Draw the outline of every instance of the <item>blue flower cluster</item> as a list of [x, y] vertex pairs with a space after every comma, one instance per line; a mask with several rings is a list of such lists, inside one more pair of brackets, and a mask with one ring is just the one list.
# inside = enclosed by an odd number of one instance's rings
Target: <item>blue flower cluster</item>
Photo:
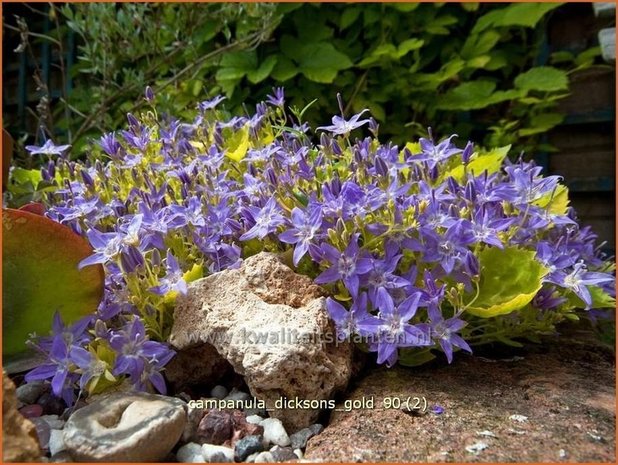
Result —
[[[533, 162], [509, 162], [506, 148], [483, 152], [469, 143], [462, 149], [453, 144], [454, 135], [439, 142], [430, 136], [402, 147], [378, 142], [378, 125], [373, 118], [334, 116], [331, 125], [317, 128], [317, 143], [299, 111], [286, 114], [284, 90], [278, 89], [249, 116], [227, 117], [221, 108], [223, 97], [200, 103], [194, 121], [186, 122], [156, 114], [156, 107], [138, 117], [129, 114], [127, 130], [104, 135], [93, 153], [82, 163], [69, 160], [64, 147], [33, 147], [33, 154], [50, 154], [42, 176], [60, 186], [48, 199], [48, 216], [88, 238], [95, 252], [80, 265], [102, 264], [106, 271], [106, 292], [97, 314], [68, 328], [57, 319], [51, 339], [40, 340], [37, 345], [49, 355], [49, 362], [30, 373], [29, 379], [52, 379], [53, 390], [71, 403], [74, 387], [94, 391], [125, 378], [141, 390], [151, 384], [162, 393], [166, 387], [160, 372], [174, 354], [165, 344], [170, 329], [175, 296], [187, 293], [187, 282], [215, 272], [239, 266], [243, 258], [264, 250], [278, 253], [300, 272], [311, 276], [331, 294], [326, 304], [340, 338], [358, 337], [366, 349], [377, 354], [378, 363], [414, 362], [415, 355], [443, 352], [450, 363], [456, 350], [471, 351], [471, 345], [548, 333], [564, 318], [576, 319], [592, 307], [609, 306], [615, 293], [613, 264], [600, 254], [591, 229], [579, 227], [558, 176], [545, 177]], [[497, 283], [483, 273], [490, 265], [487, 250], [500, 250], [497, 260], [516, 257], [519, 268], [535, 265], [535, 277], [513, 270], [511, 283]], [[351, 133], [365, 130], [372, 136], [352, 139]], [[506, 286], [522, 295], [514, 298], [498, 285]]]

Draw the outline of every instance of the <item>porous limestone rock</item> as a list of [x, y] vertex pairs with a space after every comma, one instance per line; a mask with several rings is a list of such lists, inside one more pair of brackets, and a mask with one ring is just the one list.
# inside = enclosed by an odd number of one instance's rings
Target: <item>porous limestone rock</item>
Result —
[[[273, 254], [263, 252], [245, 260], [240, 268], [225, 270], [189, 284], [188, 295], [178, 298], [170, 342], [180, 353], [205, 345], [212, 345], [220, 356], [229, 362], [236, 372], [244, 377], [252, 395], [266, 402], [267, 407], [276, 409], [270, 412], [270, 417], [279, 418], [290, 431], [295, 431], [314, 423], [319, 413], [319, 409], [279, 408], [275, 403], [278, 399], [325, 400], [346, 387], [352, 371], [352, 347], [348, 342], [338, 343], [325, 307], [325, 300], [319, 287], [312, 283], [310, 278], [295, 273]], [[213, 364], [214, 360], [204, 360], [204, 364]]]
[[3, 423], [2, 431], [3, 445], [3, 462], [40, 462], [41, 454], [37, 437], [36, 429], [32, 422], [22, 416], [16, 408], [17, 402], [15, 390], [15, 386], [7, 374], [3, 370], [3, 395], [2, 399]]

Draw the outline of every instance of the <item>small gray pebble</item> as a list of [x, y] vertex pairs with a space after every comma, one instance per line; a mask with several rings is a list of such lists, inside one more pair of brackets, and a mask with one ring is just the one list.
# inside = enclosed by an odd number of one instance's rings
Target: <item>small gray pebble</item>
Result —
[[313, 431], [309, 428], [304, 428], [291, 435], [290, 434], [291, 447], [294, 449], [304, 449], [306, 446], [309, 439], [315, 435]]
[[244, 401], [248, 401], [252, 398], [251, 397], [250, 395], [244, 392], [240, 391], [235, 388], [233, 388], [228, 395], [224, 398], [225, 400]]
[[298, 459], [298, 458], [291, 447], [283, 447], [277, 446], [272, 449], [270, 453], [271, 453], [276, 462], [282, 462], [290, 460], [294, 460]]
[[16, 392], [17, 399], [25, 404], [34, 404], [38, 400], [40, 396], [48, 390], [48, 386], [42, 381], [34, 381], [17, 387]]
[[216, 385], [210, 392], [210, 396], [217, 399], [225, 399], [228, 394], [228, 389], [221, 385]]
[[239, 461], [244, 461], [250, 455], [254, 453], [263, 451], [262, 436], [250, 435], [243, 438], [236, 442], [235, 447], [235, 458]]
[[316, 423], [317, 424], [313, 424], [308, 427], [314, 434], [314, 435], [318, 435], [319, 434], [324, 430], [324, 426], [322, 424]]

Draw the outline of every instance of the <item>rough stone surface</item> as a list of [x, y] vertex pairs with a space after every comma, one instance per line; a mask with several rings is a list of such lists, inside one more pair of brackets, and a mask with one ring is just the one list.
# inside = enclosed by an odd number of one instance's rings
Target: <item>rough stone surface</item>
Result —
[[185, 424], [184, 430], [181, 437], [181, 442], [186, 443], [194, 442], [198, 441], [197, 434], [198, 428], [201, 421], [205, 413], [204, 409], [200, 408], [191, 408], [188, 403], [187, 408], [187, 420]]
[[35, 426], [28, 420], [21, 415], [16, 408], [17, 400], [15, 390], [15, 386], [3, 370], [3, 395], [2, 399], [3, 425], [2, 430], [3, 448], [3, 462], [39, 462], [41, 457]]
[[235, 454], [235, 458], [239, 461], [243, 461], [252, 454], [263, 451], [262, 436], [247, 436], [236, 442], [234, 450]]
[[113, 394], [77, 410], [68, 420], [63, 431], [66, 448], [75, 460], [93, 462], [151, 462], [163, 460], [181, 437], [186, 421], [186, 404], [178, 398], [142, 393]]
[[232, 372], [232, 368], [228, 362], [220, 356], [215, 348], [208, 344], [202, 344], [194, 347], [186, 348], [178, 352], [166, 366], [164, 372], [167, 379], [175, 392], [178, 392], [194, 385], [199, 385], [204, 383], [209, 384], [216, 382], [224, 377], [227, 373]]
[[246, 436], [257, 435], [263, 435], [264, 429], [261, 425], [248, 422], [243, 412], [236, 410], [232, 413], [233, 428], [234, 430], [233, 434], [232, 443]]
[[[306, 399], [328, 399], [346, 386], [352, 372], [352, 349], [350, 345], [323, 342], [334, 339], [334, 331], [325, 309], [325, 301], [318, 287], [307, 277], [297, 274], [278, 260], [275, 254], [261, 253], [245, 260], [239, 269], [227, 270], [190, 283], [188, 295], [178, 299], [170, 341], [180, 353], [212, 344], [218, 354], [230, 363], [237, 373], [244, 376], [252, 395], [265, 401], [269, 408], [274, 408], [275, 401], [282, 397]], [[310, 425], [317, 419], [319, 411], [306, 409], [279, 409], [270, 412], [270, 416], [281, 419], [288, 429], [297, 430]], [[214, 361], [205, 361], [209, 366]], [[212, 383], [212, 379], [201, 380]]]
[[[547, 341], [542, 345], [528, 346], [514, 353], [492, 354], [490, 358], [474, 357], [459, 353], [450, 367], [437, 363], [414, 369], [375, 369], [359, 382], [347, 399], [359, 400], [375, 397], [375, 409], [356, 409], [349, 412], [333, 411], [329, 424], [323, 432], [309, 440], [305, 455], [308, 461], [349, 462], [359, 461], [382, 462], [615, 462], [615, 355], [589, 338], [578, 334]], [[378, 408], [386, 396], [405, 398], [412, 396], [426, 397], [429, 407], [440, 405], [445, 409], [442, 414], [410, 415], [398, 410], [383, 410]], [[513, 415], [528, 417], [525, 421], [517, 421]]]
[[222, 444], [232, 436], [233, 430], [233, 424], [231, 412], [226, 411], [222, 411], [214, 409], [208, 412], [201, 420], [197, 430], [197, 436], [201, 443], [206, 443], [218, 445]]

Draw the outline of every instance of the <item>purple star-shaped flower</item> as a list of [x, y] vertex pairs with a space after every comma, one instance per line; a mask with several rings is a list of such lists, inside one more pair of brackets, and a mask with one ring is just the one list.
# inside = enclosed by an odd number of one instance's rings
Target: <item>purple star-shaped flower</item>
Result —
[[291, 216], [291, 220], [293, 227], [285, 231], [279, 235], [279, 239], [283, 242], [290, 244], [295, 244], [293, 256], [293, 262], [296, 267], [300, 261], [309, 249], [309, 246], [316, 236], [321, 227], [323, 214], [319, 207], [315, 207], [308, 212], [304, 211], [297, 207], [292, 210]]
[[366, 124], [371, 120], [367, 119], [359, 120], [362, 114], [370, 110], [367, 109], [364, 109], [364, 110], [357, 114], [353, 116], [348, 120], [340, 116], [332, 116], [332, 125], [319, 127], [316, 129], [319, 130], [329, 131], [336, 135], [347, 135], [353, 130], [362, 126]]
[[263, 238], [277, 229], [277, 227], [285, 223], [285, 219], [281, 213], [281, 208], [279, 207], [275, 198], [272, 196], [262, 208], [250, 206], [245, 209], [245, 211], [255, 224], [246, 232], [240, 236], [240, 240], [243, 241], [255, 238]]
[[323, 243], [320, 249], [323, 255], [332, 265], [315, 278], [316, 284], [325, 284], [335, 282], [341, 279], [352, 296], [355, 297], [358, 293], [359, 285], [360, 281], [359, 276], [370, 271], [372, 266], [371, 259], [365, 256], [360, 250], [358, 244], [359, 234], [354, 234], [344, 252], [340, 251], [328, 243]]
[[188, 291], [187, 284], [183, 276], [183, 272], [178, 263], [178, 262], [170, 250], [167, 250], [166, 267], [167, 272], [166, 276], [159, 281], [159, 285], [151, 288], [150, 291], [159, 295], [164, 295], [172, 291], [176, 291], [184, 295], [186, 295]]
[[70, 145], [55, 145], [51, 139], [48, 139], [42, 146], [30, 145], [24, 147], [31, 155], [61, 155], [72, 146]]
[[428, 307], [428, 313], [430, 320], [431, 335], [433, 340], [437, 341], [440, 345], [447, 358], [449, 365], [453, 359], [453, 347], [457, 347], [472, 353], [472, 350], [463, 338], [456, 333], [466, 326], [466, 322], [456, 317], [445, 319], [439, 307], [433, 306]]
[[159, 392], [165, 393], [166, 389], [164, 380], [158, 370], [170, 361], [176, 353], [164, 344], [148, 340], [143, 322], [137, 316], [121, 330], [113, 333], [110, 338], [110, 345], [119, 355], [114, 366], [113, 375], [128, 374], [131, 382], [139, 388], [143, 388], [145, 380], [149, 380]]
[[432, 139], [420, 138], [419, 141], [421, 148], [421, 153], [413, 155], [408, 158], [410, 160], [427, 162], [430, 168], [431, 169], [435, 168], [439, 163], [444, 161], [457, 154], [462, 152], [462, 150], [453, 145], [451, 141], [457, 135], [453, 135], [437, 144], [434, 143]]
[[375, 334], [379, 330], [381, 322], [379, 319], [369, 314], [367, 310], [367, 297], [366, 293], [361, 293], [352, 305], [349, 311], [344, 308], [340, 303], [329, 297], [326, 302], [326, 308], [331, 318], [335, 323], [337, 332], [338, 340], [342, 341], [347, 339], [354, 334], [365, 336], [370, 336]]
[[607, 273], [595, 272], [587, 271], [586, 265], [582, 262], [578, 262], [573, 266], [573, 270], [569, 273], [562, 270], [558, 270], [548, 275], [548, 277], [544, 280], [564, 288], [572, 290], [586, 305], [586, 309], [590, 308], [592, 304], [592, 297], [587, 286], [592, 285], [597, 285], [614, 281], [615, 277]]
[[381, 364], [386, 362], [387, 366], [392, 366], [398, 359], [398, 347], [418, 347], [431, 345], [431, 340], [423, 327], [413, 325], [409, 323], [416, 313], [421, 296], [421, 292], [415, 292], [404, 300], [396, 307], [389, 293], [384, 288], [379, 291], [383, 295], [379, 298], [384, 304], [380, 309], [378, 317], [381, 323], [378, 339], [371, 347], [375, 349], [377, 344], [377, 350], [378, 354], [377, 363]]

